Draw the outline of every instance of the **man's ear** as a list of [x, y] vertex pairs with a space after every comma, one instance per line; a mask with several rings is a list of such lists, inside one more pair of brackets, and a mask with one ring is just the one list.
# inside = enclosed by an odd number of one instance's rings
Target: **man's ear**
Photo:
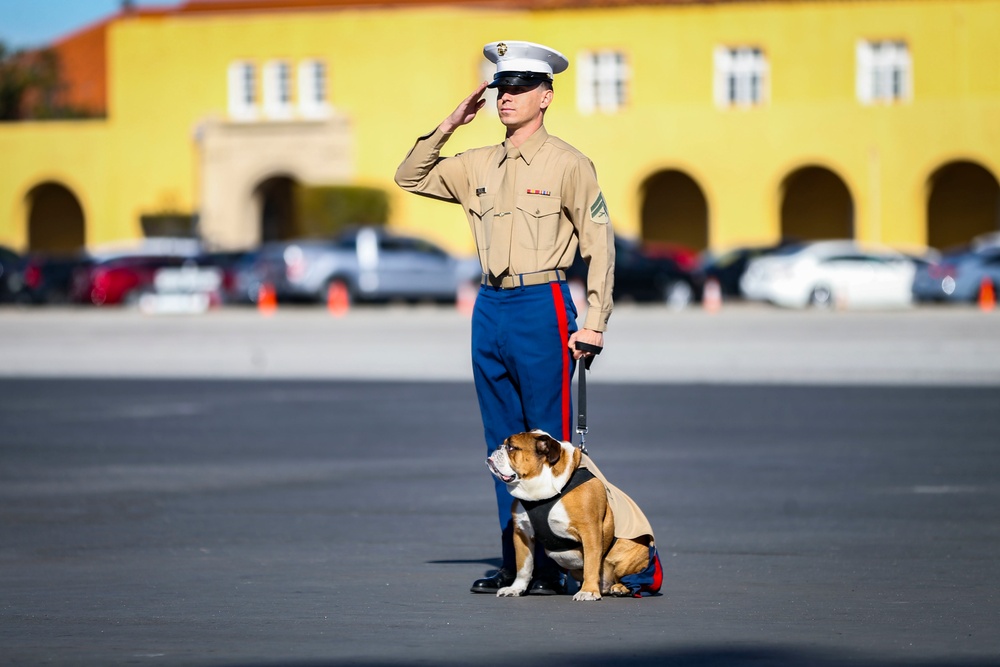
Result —
[[545, 89], [540, 105], [543, 110], [547, 108], [550, 105], [553, 98], [554, 92], [552, 89]]

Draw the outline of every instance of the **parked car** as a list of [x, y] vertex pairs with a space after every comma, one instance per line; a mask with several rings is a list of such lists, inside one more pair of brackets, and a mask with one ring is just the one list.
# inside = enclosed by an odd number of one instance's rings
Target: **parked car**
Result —
[[351, 229], [332, 239], [304, 239], [264, 244], [251, 263], [242, 267], [236, 278], [236, 289], [250, 300], [256, 300], [260, 285], [272, 285], [278, 300], [324, 302], [332, 285], [342, 285], [351, 301], [387, 301], [391, 300], [455, 302], [460, 284], [478, 279], [480, 275], [478, 261], [459, 259], [427, 240], [390, 231], [383, 227], [370, 226]]
[[184, 258], [175, 256], [155, 256], [137, 255], [135, 256], [118, 256], [102, 260], [96, 260], [89, 265], [78, 268], [74, 273], [70, 293], [70, 300], [76, 303], [104, 306], [121, 304], [136, 305], [142, 295], [152, 291], [156, 272], [160, 269], [168, 267], [178, 267], [184, 262]]
[[0, 245], [0, 303], [20, 300], [23, 289], [23, 267], [24, 261], [20, 254], [11, 249]]
[[985, 280], [994, 288], [994, 294], [1000, 286], [1000, 246], [992, 245], [978, 244], [946, 253], [939, 262], [931, 262], [918, 266], [913, 284], [913, 296], [919, 301], [939, 301], [972, 302], [977, 301]]
[[680, 244], [660, 241], [643, 241], [642, 246], [647, 257], [656, 258], [664, 257], [672, 260], [683, 270], [691, 273], [698, 271], [700, 257], [698, 251]]
[[705, 281], [712, 279], [717, 280], [723, 297], [741, 297], [740, 281], [751, 260], [770, 254], [788, 244], [783, 243], [776, 245], [739, 247], [720, 253], [707, 252], [701, 257], [700, 270]]
[[72, 273], [69, 289], [69, 301], [97, 305], [138, 304], [142, 297], [166, 289], [171, 292], [200, 291], [208, 284], [218, 284], [209, 295], [213, 304], [221, 302], [226, 285], [232, 282], [235, 263], [245, 252], [207, 251], [198, 239], [186, 237], [152, 237], [136, 241], [129, 240], [111, 243], [93, 249], [85, 262], [81, 262]]
[[73, 277], [77, 270], [91, 265], [95, 259], [89, 255], [82, 252], [70, 254], [31, 253], [25, 259], [23, 274], [23, 285], [21, 298], [24, 302], [41, 305], [48, 304], [64, 304], [70, 302]]
[[137, 304], [147, 295], [189, 295], [200, 292], [210, 304], [217, 305], [225, 301], [226, 292], [232, 289], [237, 261], [246, 253], [238, 252], [206, 252], [194, 255], [177, 254], [157, 255], [122, 255], [94, 261], [77, 272], [72, 296], [74, 301], [96, 305]]
[[228, 303], [235, 304], [249, 304], [256, 303], [262, 286], [266, 279], [265, 273], [267, 269], [261, 258], [261, 249], [246, 253], [231, 265], [229, 279], [224, 281], [223, 300]]
[[[616, 234], [615, 241], [615, 264], [613, 297], [616, 301], [661, 302], [677, 307], [683, 307], [701, 298], [702, 284], [697, 273], [685, 270], [675, 260], [658, 250], [650, 251], [638, 240]], [[579, 255], [567, 274], [567, 278], [586, 284], [587, 265]]]
[[243, 267], [250, 265], [256, 258], [256, 252], [245, 251], [210, 251], [199, 255], [196, 259], [196, 265], [205, 269], [213, 268], [218, 270], [220, 277], [218, 298], [221, 303], [241, 303], [247, 300], [241, 297], [238, 284]]
[[832, 240], [790, 245], [751, 261], [741, 280], [741, 290], [746, 299], [767, 301], [779, 306], [801, 308], [809, 306], [822, 307], [903, 307], [912, 304], [912, 288], [916, 264], [913, 259], [891, 249], [864, 245], [852, 240]]

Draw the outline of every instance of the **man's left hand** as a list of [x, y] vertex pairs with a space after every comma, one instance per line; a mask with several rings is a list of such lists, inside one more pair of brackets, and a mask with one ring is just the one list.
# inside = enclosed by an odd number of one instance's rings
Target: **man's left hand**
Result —
[[586, 343], [592, 345], [603, 348], [603, 333], [588, 329], [581, 329], [571, 335], [568, 342], [568, 346], [572, 351], [574, 359], [578, 360], [587, 356], [593, 356], [593, 353], [585, 352], [576, 349], [576, 342]]

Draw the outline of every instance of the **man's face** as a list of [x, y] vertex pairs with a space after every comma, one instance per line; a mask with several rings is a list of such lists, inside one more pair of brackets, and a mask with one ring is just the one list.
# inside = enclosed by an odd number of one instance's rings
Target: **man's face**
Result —
[[549, 88], [540, 84], [530, 86], [498, 86], [497, 91], [497, 107], [501, 122], [509, 129], [516, 129], [529, 124], [540, 117], [544, 109], [548, 107], [551, 102], [553, 91]]

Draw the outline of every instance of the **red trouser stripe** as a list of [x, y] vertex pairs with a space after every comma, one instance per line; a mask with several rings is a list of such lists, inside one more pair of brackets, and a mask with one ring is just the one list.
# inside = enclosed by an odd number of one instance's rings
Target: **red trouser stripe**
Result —
[[[568, 351], [564, 349], [562, 355], [563, 362], [562, 385], [562, 419], [563, 427], [562, 440], [571, 441], [570, 420], [570, 399], [571, 395], [570, 384], [570, 361]], [[550, 282], [553, 296], [559, 328], [560, 338], [564, 345], [568, 342], [569, 335], [567, 313], [560, 283]]]

